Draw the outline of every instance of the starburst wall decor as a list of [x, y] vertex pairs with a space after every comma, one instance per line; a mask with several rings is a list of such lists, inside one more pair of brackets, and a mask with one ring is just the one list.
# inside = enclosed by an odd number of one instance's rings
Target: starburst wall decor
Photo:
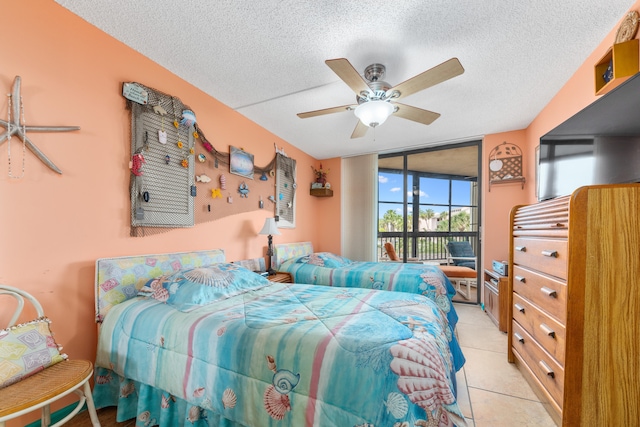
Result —
[[[24, 147], [29, 148], [40, 160], [57, 173], [61, 174], [63, 172], [26, 136], [26, 132], [64, 132], [77, 130], [81, 127], [73, 126], [27, 126], [24, 117], [24, 107], [20, 91], [21, 84], [21, 80], [20, 76], [16, 76], [13, 84], [12, 93], [8, 94], [8, 106], [7, 121], [0, 119], [0, 126], [2, 126], [7, 130], [0, 137], [0, 144], [9, 141], [9, 148], [12, 136], [17, 135], [23, 144], [23, 161], [22, 172], [24, 175]], [[10, 147], [9, 149], [9, 176], [12, 177], [11, 172], [11, 164]]]

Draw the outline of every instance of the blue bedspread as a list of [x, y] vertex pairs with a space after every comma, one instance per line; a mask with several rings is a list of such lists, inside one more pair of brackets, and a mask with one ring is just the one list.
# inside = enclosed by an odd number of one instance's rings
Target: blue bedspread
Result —
[[114, 306], [105, 318], [99, 335], [94, 396], [97, 408], [119, 404], [119, 420], [137, 415], [137, 425], [279, 426], [287, 427], [318, 426], [362, 427], [384, 427], [424, 425], [461, 426], [466, 425], [455, 400], [454, 374], [456, 369], [450, 347], [453, 337], [441, 306], [423, 295], [356, 288], [340, 288], [275, 283], [194, 309], [182, 311], [155, 299], [137, 297]]
[[414, 293], [423, 295], [433, 300], [447, 315], [450, 324], [454, 329], [458, 319], [451, 301], [456, 292], [450, 281], [438, 267], [431, 265], [390, 262], [365, 262], [353, 261], [328, 253], [318, 253], [289, 259], [279, 265], [278, 270], [290, 273], [295, 283], [299, 283], [356, 288], [379, 289], [393, 291]]

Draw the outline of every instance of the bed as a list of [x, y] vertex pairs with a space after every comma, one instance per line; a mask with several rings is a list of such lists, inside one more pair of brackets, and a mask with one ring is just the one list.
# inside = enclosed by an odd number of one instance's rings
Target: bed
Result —
[[292, 276], [293, 282], [319, 285], [363, 288], [416, 293], [426, 296], [436, 302], [446, 314], [453, 329], [457, 322], [457, 315], [451, 301], [456, 292], [450, 281], [437, 266], [414, 263], [386, 262], [365, 262], [353, 261], [335, 254], [327, 252], [314, 252], [312, 242], [297, 242], [274, 245], [274, 255], [272, 259], [272, 267], [278, 271], [288, 272]]
[[94, 394], [96, 407], [117, 406], [118, 422], [136, 417], [136, 426], [210, 426], [245, 427], [279, 426], [287, 427], [316, 426], [365, 427], [466, 426], [456, 400], [454, 362], [450, 347], [452, 338], [446, 317], [439, 306], [423, 295], [366, 289], [342, 288], [271, 282], [237, 264], [225, 263], [222, 250], [100, 259], [96, 264], [96, 318], [100, 322]]

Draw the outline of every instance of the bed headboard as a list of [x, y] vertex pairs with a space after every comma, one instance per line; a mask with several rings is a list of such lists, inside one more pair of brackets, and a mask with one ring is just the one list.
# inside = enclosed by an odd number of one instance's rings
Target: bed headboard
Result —
[[266, 263], [264, 257], [258, 257], [260, 258], [255, 258], [236, 261], [233, 261], [234, 264], [237, 264], [251, 271], [258, 271], [262, 272], [266, 271]]
[[101, 322], [110, 308], [118, 304], [136, 296], [138, 291], [148, 280], [164, 274], [169, 274], [181, 269], [206, 266], [225, 261], [224, 250], [219, 249], [214, 250], [129, 256], [110, 258], [101, 258], [96, 261], [95, 298], [96, 322]]
[[313, 246], [311, 242], [297, 242], [295, 243], [287, 243], [274, 245], [274, 255], [272, 258], [272, 266], [276, 271], [285, 260], [301, 256], [313, 254]]

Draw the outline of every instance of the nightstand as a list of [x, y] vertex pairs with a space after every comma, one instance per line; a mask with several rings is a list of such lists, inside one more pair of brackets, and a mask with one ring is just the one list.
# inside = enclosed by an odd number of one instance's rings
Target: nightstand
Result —
[[508, 322], [508, 311], [509, 307], [508, 296], [508, 277], [500, 274], [492, 270], [484, 269], [484, 307], [485, 311], [490, 318], [498, 327], [501, 332], [507, 332]]
[[273, 282], [286, 283], [293, 283], [290, 273], [286, 272], [277, 272], [275, 275], [267, 276], [268, 280]]

